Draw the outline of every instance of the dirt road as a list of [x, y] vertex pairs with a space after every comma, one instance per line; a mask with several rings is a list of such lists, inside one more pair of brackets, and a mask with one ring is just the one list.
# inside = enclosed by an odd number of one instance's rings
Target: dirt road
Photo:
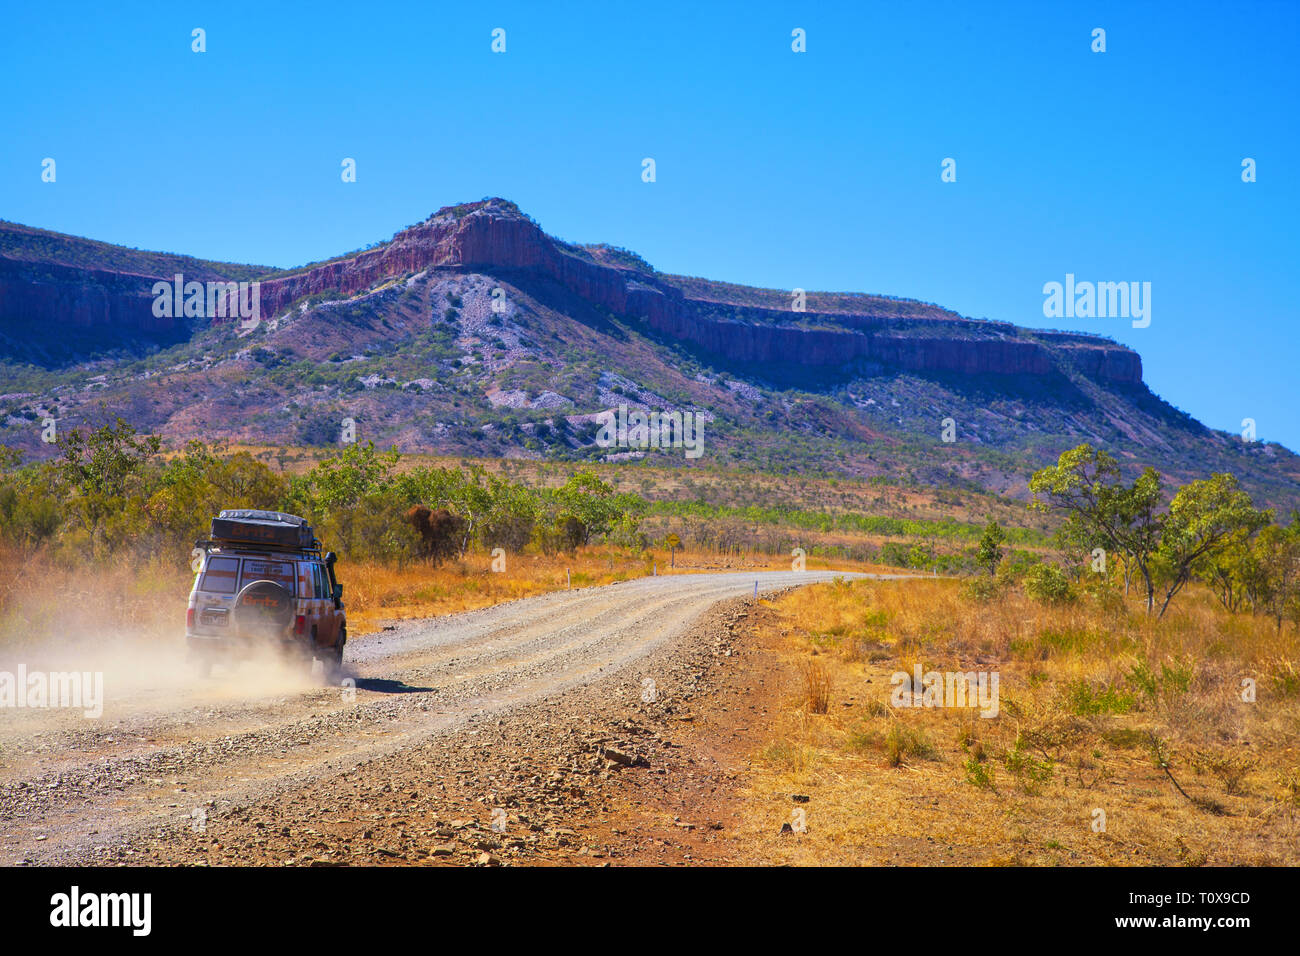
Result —
[[[764, 592], [831, 578], [829, 571], [656, 576], [599, 588], [559, 592], [470, 613], [401, 624], [350, 643], [345, 663], [350, 680], [334, 688], [269, 662], [253, 662], [201, 681], [192, 676], [177, 649], [133, 646], [106, 639], [97, 650], [51, 657], [46, 666], [104, 672], [103, 716], [89, 719], [78, 710], [5, 708], [0, 718], [0, 864], [100, 862], [187, 862], [209, 849], [195, 846], [219, 819], [257, 816], [255, 808], [294, 802], [311, 791], [326, 805], [345, 780], [367, 793], [366, 768], [421, 752], [420, 766], [430, 766], [429, 748], [460, 748], [473, 727], [491, 727], [512, 745], [526, 745], [532, 724], [507, 725], [512, 716], [578, 692], [654, 702], [657, 665], [672, 670], [660, 652], [688, 636], [700, 641], [700, 617], [717, 603]], [[338, 803], [318, 810], [340, 818], [372, 808], [367, 799], [348, 810]], [[626, 755], [598, 750], [608, 767]], [[446, 793], [445, 772], [425, 773]], [[403, 784], [386, 769], [383, 791]], [[674, 673], [674, 686], [690, 686], [691, 676]], [[248, 850], [268, 843], [259, 836], [248, 840]], [[328, 840], [314, 844], [335, 853]]]

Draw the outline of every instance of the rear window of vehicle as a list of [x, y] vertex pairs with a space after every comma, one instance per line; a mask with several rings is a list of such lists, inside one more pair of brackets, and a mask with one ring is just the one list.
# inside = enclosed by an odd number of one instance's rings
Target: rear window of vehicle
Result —
[[322, 592], [323, 571], [320, 565], [312, 562], [299, 562], [298, 567], [298, 597], [309, 599], [318, 599], [325, 596]]
[[200, 585], [200, 591], [220, 593], [235, 593], [237, 585], [239, 562], [237, 558], [210, 557], [207, 561]]
[[293, 562], [250, 558], [244, 558], [240, 588], [258, 580], [271, 580], [283, 586], [292, 594], [296, 591], [295, 575]]

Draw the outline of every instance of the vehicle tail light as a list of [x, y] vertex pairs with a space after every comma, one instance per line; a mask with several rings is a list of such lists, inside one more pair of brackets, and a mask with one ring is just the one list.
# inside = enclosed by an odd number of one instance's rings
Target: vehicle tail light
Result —
[[305, 634], [306, 624], [306, 620], [304, 615], [297, 615], [295, 623], [295, 632], [300, 635]]
[[186, 624], [187, 628], [191, 628], [194, 626], [195, 618], [195, 609], [191, 607], [187, 609], [186, 618]]

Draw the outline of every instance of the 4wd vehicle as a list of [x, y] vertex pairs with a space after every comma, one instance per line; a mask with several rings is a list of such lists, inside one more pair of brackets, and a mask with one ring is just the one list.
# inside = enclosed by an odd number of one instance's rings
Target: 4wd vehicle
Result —
[[303, 518], [281, 512], [254, 510], [224, 510], [212, 521], [211, 540], [196, 541], [196, 579], [189, 598], [186, 620], [186, 643], [202, 674], [207, 675], [214, 661], [234, 662], [267, 647], [278, 649], [310, 666], [313, 659], [321, 659], [331, 680], [340, 672], [346, 636], [346, 619], [341, 586], [334, 577], [335, 554], [321, 552], [321, 545]]

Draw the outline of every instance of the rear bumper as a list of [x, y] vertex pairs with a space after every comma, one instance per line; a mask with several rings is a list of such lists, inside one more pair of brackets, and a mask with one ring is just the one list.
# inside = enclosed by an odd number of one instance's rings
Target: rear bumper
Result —
[[216, 634], [187, 631], [185, 637], [186, 644], [191, 655], [250, 656], [257, 650], [273, 649], [292, 650], [306, 650], [312, 647], [310, 636], [299, 635], [291, 629], [279, 634], [249, 635], [236, 633], [220, 633]]

